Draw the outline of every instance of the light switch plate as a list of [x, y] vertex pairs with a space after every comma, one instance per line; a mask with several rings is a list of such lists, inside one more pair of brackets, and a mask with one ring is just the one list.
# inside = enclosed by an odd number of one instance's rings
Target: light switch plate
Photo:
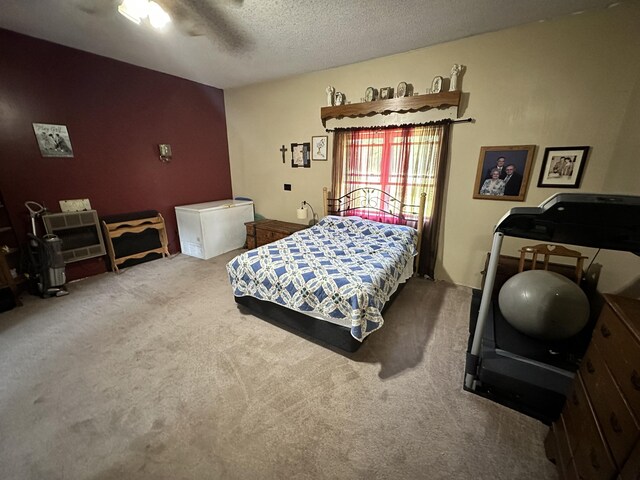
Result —
[[72, 200], [63, 200], [59, 201], [61, 211], [65, 212], [86, 211], [91, 210], [91, 207], [89, 199], [74, 199]]

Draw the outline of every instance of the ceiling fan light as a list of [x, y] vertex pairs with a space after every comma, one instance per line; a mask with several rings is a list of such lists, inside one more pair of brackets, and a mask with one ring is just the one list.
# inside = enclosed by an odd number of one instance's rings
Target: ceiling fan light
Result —
[[137, 24], [140, 24], [142, 19], [148, 17], [149, 5], [149, 0], [123, 0], [121, 4], [118, 7], [118, 12], [127, 18]]
[[163, 27], [172, 20], [170, 17], [162, 8], [162, 7], [155, 2], [150, 0], [148, 12], [149, 21], [153, 27], [158, 29]]

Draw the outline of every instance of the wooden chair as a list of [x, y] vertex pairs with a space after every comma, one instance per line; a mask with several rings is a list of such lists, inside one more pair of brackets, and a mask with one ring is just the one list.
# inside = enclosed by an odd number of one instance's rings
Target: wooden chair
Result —
[[520, 249], [520, 258], [518, 272], [523, 272], [527, 255], [531, 253], [531, 269], [534, 270], [537, 268], [538, 256], [543, 254], [543, 261], [542, 268], [548, 271], [550, 257], [553, 255], [556, 256], [567, 257], [576, 259], [575, 275], [574, 280], [579, 285], [582, 277], [584, 260], [588, 257], [582, 255], [580, 251], [571, 250], [559, 245], [545, 244], [540, 244], [532, 246], [525, 246]]

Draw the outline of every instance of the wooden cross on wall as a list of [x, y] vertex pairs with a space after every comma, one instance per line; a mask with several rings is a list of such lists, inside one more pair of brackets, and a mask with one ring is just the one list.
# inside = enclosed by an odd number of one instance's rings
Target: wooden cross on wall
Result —
[[282, 154], [282, 162], [284, 163], [286, 162], [285, 157], [285, 153], [287, 150], [287, 149], [283, 144], [280, 150]]

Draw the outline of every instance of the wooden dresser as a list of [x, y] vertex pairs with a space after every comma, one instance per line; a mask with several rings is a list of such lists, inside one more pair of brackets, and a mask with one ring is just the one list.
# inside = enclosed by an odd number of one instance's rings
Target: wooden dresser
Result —
[[247, 248], [252, 249], [275, 241], [309, 227], [301, 224], [266, 219], [264, 220], [255, 221], [245, 223], [247, 234]]
[[560, 417], [551, 427], [545, 442], [547, 457], [556, 464], [562, 479], [609, 480], [640, 480], [640, 301], [614, 295], [605, 295], [605, 303], [594, 330], [592, 340], [575, 379]]

